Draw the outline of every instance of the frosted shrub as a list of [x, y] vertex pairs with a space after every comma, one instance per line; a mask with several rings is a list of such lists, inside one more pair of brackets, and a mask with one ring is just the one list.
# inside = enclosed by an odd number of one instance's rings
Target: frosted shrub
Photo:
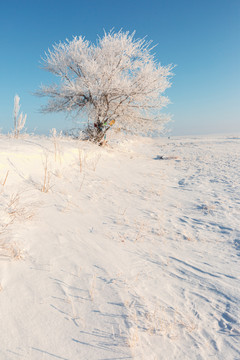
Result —
[[46, 70], [56, 75], [60, 81], [50, 86], [42, 86], [37, 95], [49, 97], [48, 103], [42, 110], [46, 112], [74, 112], [78, 116], [82, 113], [82, 119], [87, 118], [87, 125], [85, 131], [88, 139], [101, 144], [108, 130], [115, 126], [132, 132], [145, 133], [162, 129], [167, 120], [160, 114], [160, 110], [169, 103], [168, 98], [162, 94], [170, 87], [171, 65], [163, 66], [157, 63], [151, 51], [151, 42], [147, 42], [143, 39], [134, 39], [135, 33], [121, 32], [116, 33], [112, 32], [106, 33], [93, 44], [81, 37], [75, 37], [70, 41], [62, 42], [54, 45], [52, 50], [47, 51], [43, 66]]
[[20, 106], [20, 97], [17, 95], [15, 95], [14, 100], [14, 108], [13, 112], [14, 120], [14, 137], [18, 138], [19, 135], [21, 130], [24, 128], [26, 122], [27, 114], [23, 115], [22, 111], [19, 116]]
[[54, 128], [53, 127], [50, 131], [50, 133], [54, 146], [55, 160], [56, 162], [57, 158], [61, 161], [60, 150], [60, 145], [59, 141], [62, 137], [62, 132], [61, 130], [59, 134], [58, 134], [56, 129]]

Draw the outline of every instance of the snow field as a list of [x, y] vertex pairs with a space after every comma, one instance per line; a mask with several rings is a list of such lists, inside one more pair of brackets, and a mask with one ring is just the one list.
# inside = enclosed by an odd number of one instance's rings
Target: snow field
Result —
[[77, 360], [130, 359], [240, 359], [239, 338], [240, 334], [239, 313], [239, 258], [240, 254], [239, 207], [240, 192], [239, 179], [239, 137], [208, 137], [161, 139], [130, 139], [121, 144], [113, 143], [105, 148], [60, 137], [42, 138], [31, 136], [14, 140], [1, 135], [0, 156], [0, 259], [0, 304], [1, 310], [0, 358], [5, 360], [22, 359], [26, 360], [59, 359]]

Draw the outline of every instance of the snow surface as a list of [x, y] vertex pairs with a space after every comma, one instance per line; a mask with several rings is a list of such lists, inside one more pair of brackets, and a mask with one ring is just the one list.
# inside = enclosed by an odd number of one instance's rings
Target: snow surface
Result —
[[[161, 139], [133, 138], [121, 143], [114, 142], [105, 148], [64, 138], [53, 139], [31, 136], [15, 139], [1, 135], [0, 143], [0, 360], [23, 360], [94, 360], [141, 359], [146, 360], [169, 359], [240, 359], [240, 294], [239, 271], [240, 243], [240, 195], [239, 166], [240, 136], [219, 136]], [[46, 168], [45, 189], [44, 184], [44, 168]]]

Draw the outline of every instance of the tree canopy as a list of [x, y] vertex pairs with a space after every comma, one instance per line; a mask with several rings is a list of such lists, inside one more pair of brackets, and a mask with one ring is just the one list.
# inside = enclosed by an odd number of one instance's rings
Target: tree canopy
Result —
[[46, 96], [50, 99], [42, 111], [49, 112], [57, 112], [62, 111], [73, 112], [79, 116], [83, 113], [87, 114], [88, 121], [86, 129], [89, 139], [100, 142], [108, 130], [115, 126], [135, 132], [147, 132], [156, 128], [162, 128], [166, 120], [159, 111], [169, 103], [169, 99], [163, 94], [170, 84], [172, 65], [162, 66], [156, 61], [152, 49], [152, 43], [143, 39], [134, 39], [135, 33], [124, 32], [120, 31], [116, 33], [112, 31], [99, 38], [94, 45], [81, 36], [53, 45], [53, 48], [46, 53], [43, 62], [44, 69], [54, 74], [59, 78], [58, 82], [50, 86], [42, 86], [38, 92], [39, 96]]

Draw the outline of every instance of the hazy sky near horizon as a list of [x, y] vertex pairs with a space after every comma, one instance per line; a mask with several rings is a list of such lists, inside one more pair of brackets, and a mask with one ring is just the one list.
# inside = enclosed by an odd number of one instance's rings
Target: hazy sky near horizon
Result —
[[16, 93], [20, 96], [21, 110], [28, 115], [26, 124], [29, 132], [46, 133], [53, 127], [63, 130], [72, 126], [70, 120], [65, 118], [64, 114], [48, 114], [44, 115], [39, 112], [40, 106], [47, 100], [37, 98], [33, 94], [41, 84], [52, 82], [55, 78], [40, 68], [40, 63], [45, 51], [55, 43], [80, 34], [93, 43], [98, 35], [103, 35], [103, 28], [107, 31], [113, 28], [117, 31], [121, 28], [125, 31], [136, 31], [136, 37], [146, 37], [158, 45], [155, 50], [157, 60], [163, 65], [171, 63], [175, 65], [172, 87], [165, 92], [173, 103], [164, 111], [173, 115], [172, 135], [180, 135], [240, 132], [240, 0], [120, 0], [92, 0], [86, 1], [78, 0], [33, 0], [10, 0], [0, 2], [0, 43], [1, 47], [0, 66], [0, 128], [4, 133], [11, 130], [13, 123], [12, 114], [14, 97]]

